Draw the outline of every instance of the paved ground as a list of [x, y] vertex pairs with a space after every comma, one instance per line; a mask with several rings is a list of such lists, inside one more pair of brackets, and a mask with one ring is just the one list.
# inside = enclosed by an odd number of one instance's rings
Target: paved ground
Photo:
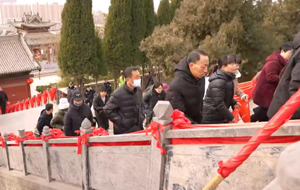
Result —
[[31, 89], [31, 95], [33, 96], [38, 94], [38, 92], [36, 90], [36, 86], [47, 85], [49, 85], [51, 83], [56, 83], [60, 81], [62, 79], [57, 75], [53, 75], [51, 76], [46, 76], [39, 78], [37, 77], [33, 78], [34, 82], [30, 85]]
[[[38, 118], [40, 114], [40, 113], [44, 108], [44, 106], [43, 106], [35, 108], [24, 111], [17, 112], [4, 115], [0, 115], [0, 132], [3, 133], [13, 133], [18, 134], [18, 130], [21, 129], [25, 129], [25, 131], [33, 131], [36, 126]], [[112, 124], [110, 121], [110, 126], [109, 133], [113, 135]], [[57, 110], [57, 106], [54, 102], [54, 113], [56, 113], [58, 109]]]

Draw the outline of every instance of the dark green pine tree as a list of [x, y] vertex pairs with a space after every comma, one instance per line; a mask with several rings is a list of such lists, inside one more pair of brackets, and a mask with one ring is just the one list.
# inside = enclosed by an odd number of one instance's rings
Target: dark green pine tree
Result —
[[111, 0], [111, 5], [109, 11], [105, 28], [104, 49], [105, 56], [108, 67], [111, 72], [112, 72], [116, 82], [120, 72], [120, 70], [124, 70], [127, 66], [131, 65], [132, 57], [131, 59], [132, 51], [131, 31], [132, 21], [131, 10], [132, 4], [132, 0]]
[[171, 6], [170, 11], [170, 16], [171, 22], [173, 20], [176, 10], [180, 7], [182, 0], [171, 0], [170, 8]]
[[[108, 72], [107, 66], [104, 55], [103, 49], [102, 40], [99, 33], [95, 32], [95, 55], [94, 60], [95, 64], [94, 68], [90, 70], [90, 74], [95, 80], [97, 85], [97, 82], [101, 76], [106, 76]], [[98, 91], [97, 86], [96, 84], [96, 89], [94, 90]]]
[[159, 5], [157, 14], [158, 20], [158, 24], [161, 25], [166, 25], [170, 23], [171, 21], [171, 13], [169, 0], [161, 0], [160, 4]]
[[97, 65], [98, 71], [98, 75], [103, 76], [107, 75], [108, 71], [106, 61], [104, 56], [103, 43], [101, 38], [99, 34], [96, 33], [95, 36], [96, 50], [95, 48], [96, 52], [96, 58], [98, 62]]
[[81, 44], [81, 36], [80, 32], [81, 28], [81, 22], [77, 22], [81, 20], [81, 0], [67, 0], [64, 6], [62, 17], [62, 23], [63, 23], [61, 31], [61, 38], [58, 59], [58, 63], [63, 75], [70, 76], [70, 77], [77, 76], [79, 78], [84, 76], [83, 70], [79, 69], [82, 66], [80, 42]]
[[80, 30], [81, 37], [81, 41], [82, 41], [80, 45], [82, 51], [81, 56], [82, 54], [82, 62], [84, 65], [83, 70], [86, 75], [91, 71], [89, 70], [93, 70], [94, 66], [98, 64], [98, 63], [94, 61], [96, 54], [95, 47], [96, 49], [95, 38], [95, 28], [92, 11], [92, 0], [81, 0], [82, 11], [81, 12], [81, 32]]
[[144, 55], [139, 49], [140, 42], [144, 39], [146, 31], [147, 21], [146, 23], [145, 6], [145, 1], [147, 0], [132, 0], [132, 24], [131, 29], [132, 49], [132, 65], [138, 66], [139, 65], [143, 65], [144, 59]]
[[93, 59], [95, 55], [95, 44], [94, 27], [92, 11], [92, 0], [67, 0], [63, 10], [62, 19], [63, 23], [61, 33], [61, 39], [58, 59], [59, 61], [59, 66], [61, 70], [63, 75], [70, 77], [74, 77], [80, 90], [82, 90], [83, 78], [88, 74], [94, 63]]
[[151, 35], [157, 23], [156, 18], [156, 17], [154, 9], [154, 5], [153, 0], [145, 0], [145, 13], [146, 27], [145, 38]]

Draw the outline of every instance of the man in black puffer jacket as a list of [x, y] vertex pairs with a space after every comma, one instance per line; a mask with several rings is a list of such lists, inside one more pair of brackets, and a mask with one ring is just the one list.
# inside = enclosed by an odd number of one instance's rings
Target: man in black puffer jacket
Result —
[[204, 52], [199, 50], [195, 50], [188, 55], [188, 57], [183, 58], [177, 66], [175, 70], [175, 77], [170, 85], [167, 95], [167, 99], [172, 105], [173, 109], [177, 109], [185, 113], [185, 116], [190, 119], [193, 124], [200, 124], [202, 120], [202, 115], [203, 99], [205, 88], [205, 76], [207, 72], [207, 68], [209, 63], [208, 55]]
[[82, 121], [86, 118], [90, 120], [92, 123], [93, 119], [93, 118], [90, 107], [86, 104], [84, 104], [82, 94], [78, 91], [74, 91], [69, 108], [68, 112], [65, 114], [64, 119], [64, 131], [66, 136], [77, 136], [80, 134], [76, 134], [75, 131], [80, 129]]
[[144, 116], [142, 112], [142, 95], [140, 74], [137, 68], [129, 67], [124, 72], [126, 80], [125, 84], [120, 87], [115, 91], [113, 93], [109, 100], [104, 108], [104, 110], [107, 116], [114, 124], [114, 134], [121, 134], [133, 132], [138, 131], [143, 129], [142, 125], [143, 125]]

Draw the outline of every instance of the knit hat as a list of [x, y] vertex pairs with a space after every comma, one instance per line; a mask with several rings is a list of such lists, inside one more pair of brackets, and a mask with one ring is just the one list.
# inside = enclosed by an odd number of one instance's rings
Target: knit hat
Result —
[[68, 98], [61, 98], [59, 101], [58, 109], [63, 110], [69, 108], [69, 103], [67, 99]]

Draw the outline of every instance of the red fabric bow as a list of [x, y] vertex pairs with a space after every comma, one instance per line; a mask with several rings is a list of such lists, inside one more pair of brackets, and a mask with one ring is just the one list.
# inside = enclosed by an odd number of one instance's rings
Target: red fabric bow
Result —
[[50, 140], [52, 137], [52, 135], [48, 136], [41, 135], [42, 141], [46, 142]]
[[176, 109], [177, 110], [174, 110], [171, 116], [172, 119], [173, 117], [173, 123], [172, 121], [173, 129], [175, 129], [178, 127], [176, 126], [186, 125], [190, 125], [191, 123], [191, 121], [187, 118], [186, 118], [184, 113]]
[[106, 136], [110, 134], [104, 129], [100, 127], [101, 128], [94, 128], [93, 126], [93, 134], [92, 132], [93, 136]]
[[147, 136], [148, 136], [148, 132], [149, 130], [153, 133], [151, 133], [153, 138], [157, 141], [157, 149], [158, 147], [161, 151], [161, 155], [165, 154], [167, 153], [165, 149], [162, 146], [160, 140], [160, 131], [162, 132], [164, 131], [164, 127], [168, 126], [171, 124], [163, 125], [162, 125], [156, 122], [151, 122], [149, 126], [147, 127], [145, 131]]
[[82, 135], [78, 137], [77, 148], [78, 146], [77, 153], [77, 154], [81, 154], [82, 150], [82, 145], [85, 145], [90, 146], [90, 144], [88, 142], [89, 137], [93, 135], [91, 134], [84, 134], [86, 133], [82, 134]]
[[5, 148], [5, 141], [3, 137], [1, 136], [0, 135], [0, 140], [2, 148]]
[[26, 139], [23, 137], [24, 138], [20, 137], [16, 137], [15, 141], [17, 145], [18, 143], [18, 146], [20, 142], [24, 142]]
[[25, 109], [29, 109], [30, 100], [28, 99], [26, 99], [24, 105], [25, 105]]
[[51, 134], [53, 138], [56, 138], [65, 137], [64, 133], [62, 133], [64, 132], [59, 129], [50, 129]]
[[32, 97], [30, 100], [30, 107], [33, 108], [34, 106], [34, 102], [36, 102], [36, 97]]
[[26, 140], [36, 139], [32, 131], [25, 131]]

